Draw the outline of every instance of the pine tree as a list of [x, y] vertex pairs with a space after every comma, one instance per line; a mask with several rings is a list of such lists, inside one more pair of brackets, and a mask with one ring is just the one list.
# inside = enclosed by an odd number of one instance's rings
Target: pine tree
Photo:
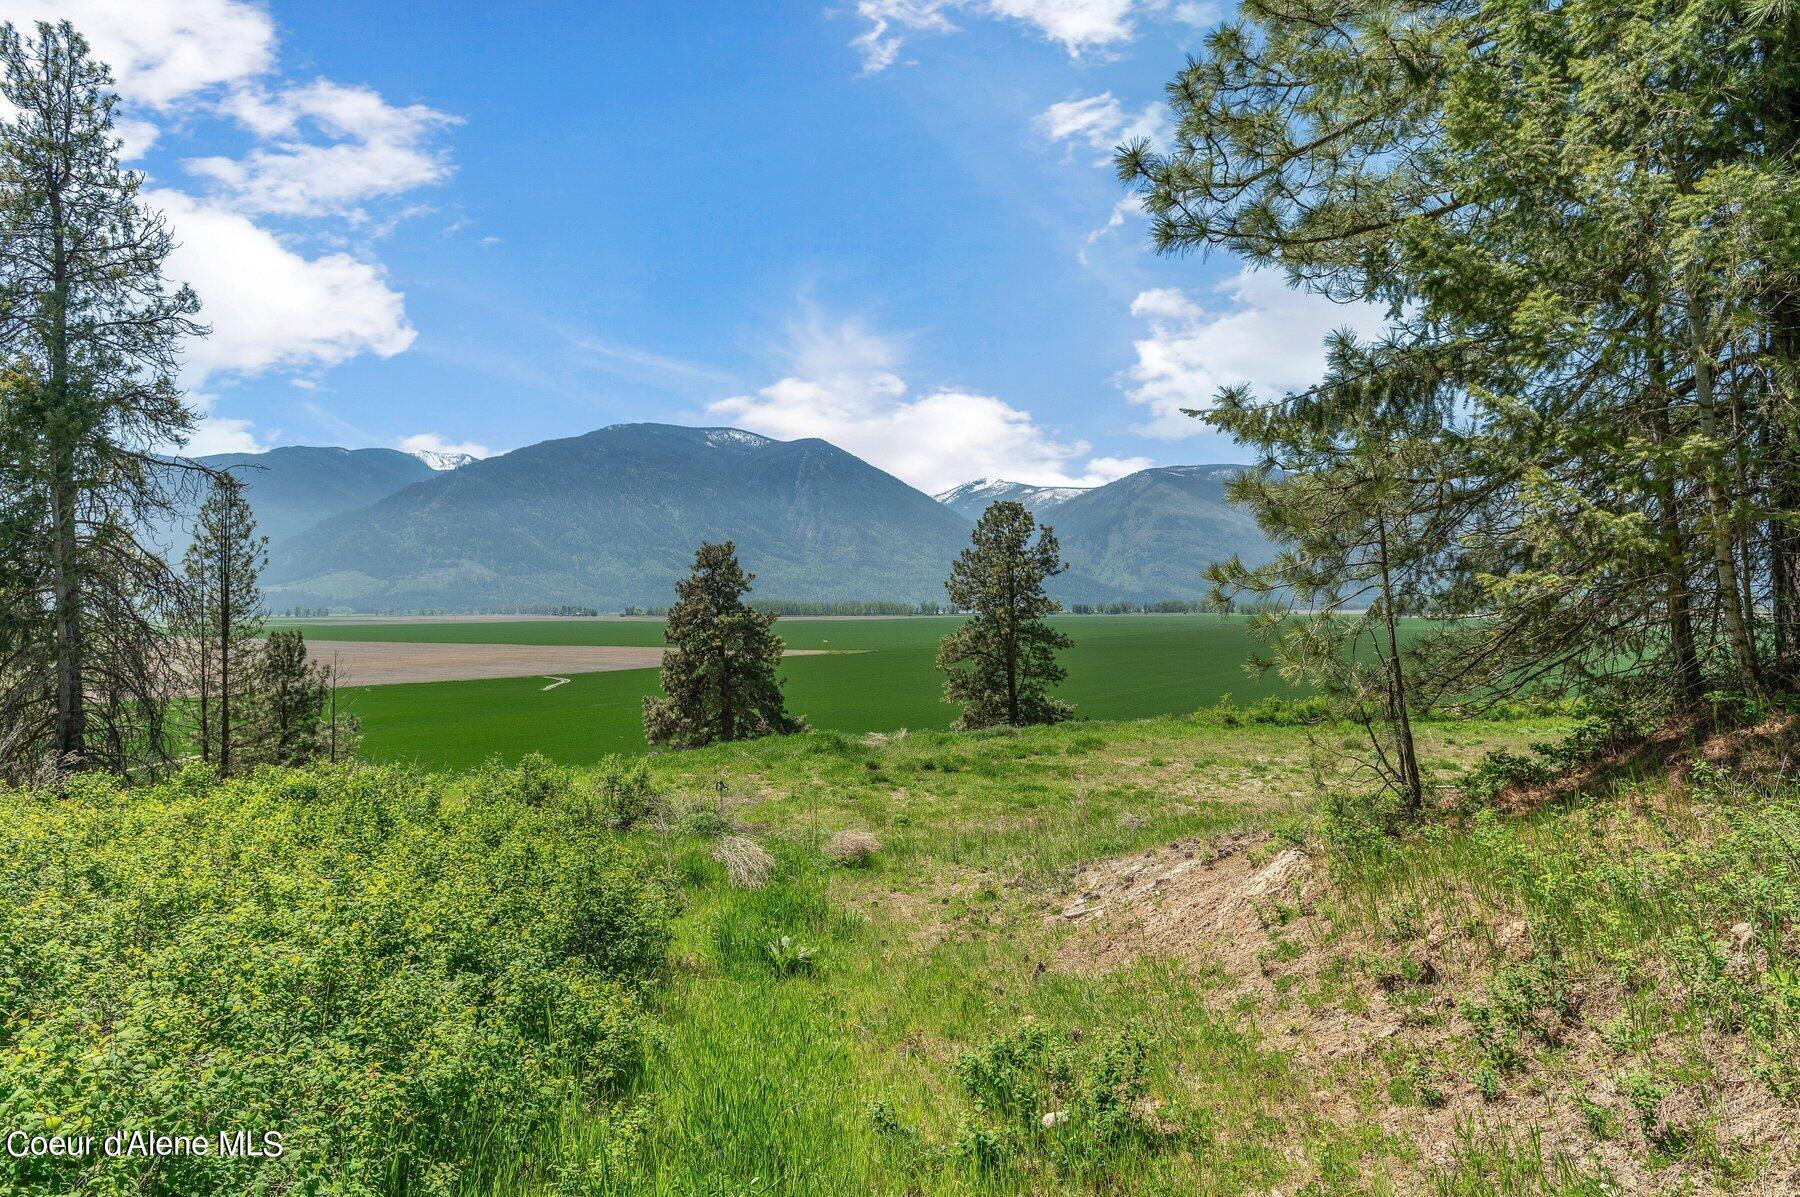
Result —
[[[1330, 340], [1327, 375], [1318, 387], [1267, 405], [1240, 387], [1221, 393], [1211, 421], [1261, 453], [1261, 463], [1228, 484], [1228, 497], [1254, 511], [1265, 534], [1282, 548], [1271, 562], [1251, 570], [1235, 558], [1207, 568], [1220, 607], [1239, 593], [1259, 599], [1249, 626], [1272, 650], [1252, 664], [1277, 670], [1291, 683], [1310, 686], [1334, 703], [1336, 717], [1362, 727], [1369, 752], [1356, 758], [1415, 819], [1424, 811], [1425, 791], [1412, 729], [1413, 718], [1445, 697], [1445, 678], [1430, 667], [1443, 631], [1402, 638], [1400, 620], [1432, 610], [1461, 563], [1456, 540], [1468, 504], [1481, 501], [1458, 488], [1466, 437], [1454, 423], [1434, 371], [1402, 342], [1359, 343], [1346, 333]], [[1341, 753], [1345, 742], [1335, 740], [1324, 749]]]
[[936, 666], [946, 673], [944, 700], [964, 708], [955, 726], [968, 730], [1000, 724], [1019, 726], [1060, 722], [1070, 716], [1073, 707], [1051, 696], [1048, 690], [1067, 675], [1055, 658], [1056, 650], [1069, 648], [1073, 641], [1047, 623], [1047, 617], [1062, 608], [1044, 592], [1045, 581], [1066, 570], [1052, 528], [1038, 529], [1030, 512], [1018, 502], [1000, 501], [985, 509], [973, 534], [973, 545], [959, 555], [946, 586], [951, 603], [972, 616], [941, 641]]
[[254, 714], [264, 602], [258, 579], [266, 558], [266, 538], [257, 535], [255, 519], [240, 482], [229, 474], [219, 474], [198, 513], [194, 538], [184, 560], [186, 591], [183, 602], [182, 638], [189, 662], [189, 684], [195, 695], [195, 740], [202, 759], [215, 762], [226, 776], [250, 762], [238, 752], [250, 739], [247, 728]]
[[1459, 496], [1438, 543], [1433, 613], [1464, 625], [1433, 647], [1434, 670], [1490, 693], [1531, 685], [1598, 688], [1662, 716], [1705, 717], [1709, 689], [1764, 694], [1799, 674], [1800, 476], [1794, 469], [1800, 315], [1800, 189], [1793, 171], [1795, 57], [1792, 14], [1776, 7], [1740, 11], [1705, 0], [1439, 5], [1373, 0], [1244, 5], [1169, 86], [1177, 133], [1162, 153], [1141, 142], [1121, 149], [1120, 174], [1140, 189], [1160, 250], [1227, 249], [1331, 298], [1385, 300], [1394, 312], [1395, 340], [1461, 420], [1464, 434], [1437, 470]]
[[65, 768], [101, 766], [122, 770], [160, 758], [167, 742], [161, 726], [169, 688], [167, 645], [157, 626], [171, 577], [165, 565], [132, 534], [151, 510], [166, 507], [164, 466], [152, 451], [184, 441], [193, 421], [175, 381], [179, 339], [205, 331], [192, 320], [199, 306], [190, 290], [166, 287], [161, 268], [174, 243], [162, 218], [142, 205], [140, 176], [119, 166], [111, 75], [68, 23], [38, 25], [34, 40], [0, 25], [0, 87], [11, 115], [0, 121], [0, 344], [18, 377], [0, 414], [8, 487], [17, 487], [0, 553], [24, 566], [6, 577], [5, 608], [31, 614], [7, 628], [6, 656], [25, 677], [49, 676], [48, 688], [7, 689], [3, 723], [47, 731], [20, 737], [13, 753], [47, 752]]
[[257, 762], [288, 766], [305, 764], [333, 753], [334, 715], [329, 711], [333, 687], [329, 669], [309, 660], [303, 634], [297, 629], [271, 631], [257, 654], [250, 697], [254, 704], [245, 753]]
[[691, 576], [676, 585], [678, 600], [667, 616], [664, 635], [671, 646], [664, 654], [660, 680], [666, 698], [645, 697], [645, 736], [651, 744], [682, 748], [805, 730], [804, 721], [787, 713], [777, 672], [785, 646], [771, 630], [777, 616], [758, 612], [743, 603], [755, 576], [741, 569], [731, 540], [720, 544], [705, 544], [697, 551]]

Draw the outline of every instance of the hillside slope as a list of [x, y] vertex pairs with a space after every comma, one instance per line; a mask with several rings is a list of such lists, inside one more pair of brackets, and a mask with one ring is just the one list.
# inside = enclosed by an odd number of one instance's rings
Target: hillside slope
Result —
[[[200, 456], [192, 460], [215, 470], [228, 470], [241, 481], [257, 520], [258, 530], [273, 546], [333, 516], [372, 504], [410, 485], [436, 476], [432, 467], [412, 454], [385, 448], [346, 449], [334, 447], [286, 446], [259, 453], [235, 453]], [[151, 533], [155, 541], [178, 557], [191, 538], [188, 527], [199, 498], [196, 494], [176, 519], [160, 521]]]
[[263, 581], [273, 603], [349, 604], [366, 609], [461, 609], [512, 604], [664, 605], [702, 540], [734, 539], [761, 597], [801, 600], [854, 598], [906, 601], [940, 598], [948, 563], [968, 538], [968, 522], [905, 483], [820, 440], [778, 441], [733, 429], [630, 424], [538, 444], [436, 476], [358, 511], [343, 514], [298, 537], [276, 554]]
[[1226, 501], [1224, 484], [1244, 467], [1227, 465], [1197, 465], [1147, 469], [1060, 502], [1042, 518], [1054, 528], [1074, 573], [1092, 581], [1086, 587], [1072, 578], [1062, 592], [1070, 599], [1107, 591], [1151, 599], [1194, 599], [1204, 597], [1208, 588], [1201, 574], [1207, 564], [1239, 553], [1252, 566], [1269, 560], [1275, 551], [1248, 512]]

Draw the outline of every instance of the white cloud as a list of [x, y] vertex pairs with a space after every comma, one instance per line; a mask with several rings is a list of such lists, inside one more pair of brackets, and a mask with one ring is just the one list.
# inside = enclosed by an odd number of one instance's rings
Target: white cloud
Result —
[[1060, 44], [1073, 56], [1086, 50], [1129, 40], [1134, 32], [1132, 19], [1134, 12], [1163, 7], [1143, 0], [985, 0], [982, 6], [994, 15], [1018, 20], [1033, 26], [1047, 38]]
[[[1034, 119], [1034, 127], [1049, 141], [1085, 146], [1094, 152], [1092, 163], [1097, 166], [1110, 166], [1116, 146], [1141, 137], [1165, 146], [1172, 140], [1173, 130], [1167, 106], [1154, 101], [1137, 112], [1129, 111], [1109, 90], [1098, 95], [1053, 104]], [[1090, 231], [1085, 238], [1085, 245], [1077, 250], [1078, 261], [1088, 265], [1088, 247], [1125, 224], [1126, 220], [1140, 212], [1139, 198], [1127, 194], [1116, 201], [1105, 224]]]
[[115, 117], [114, 132], [121, 142], [119, 154], [121, 161], [128, 162], [140, 158], [151, 149], [160, 138], [160, 129], [153, 122], [125, 117]]
[[1088, 460], [1085, 467], [1087, 478], [1094, 480], [1088, 484], [1100, 484], [1154, 467], [1157, 463], [1153, 458], [1139, 456], [1121, 458], [1117, 457], [1095, 457]]
[[112, 66], [121, 94], [134, 102], [161, 108], [213, 86], [236, 83], [267, 71], [273, 63], [275, 36], [273, 21], [261, 6], [241, 0], [0, 0], [0, 18], [29, 33], [33, 22], [67, 20], [88, 39], [96, 57]]
[[1169, 439], [1209, 431], [1201, 421], [1181, 414], [1184, 408], [1206, 410], [1222, 387], [1247, 383], [1272, 397], [1311, 386], [1321, 379], [1325, 364], [1324, 340], [1332, 331], [1346, 327], [1365, 337], [1378, 335], [1387, 325], [1384, 309], [1372, 304], [1338, 304], [1312, 293], [1289, 288], [1279, 274], [1246, 269], [1214, 289], [1224, 302], [1209, 309], [1181, 289], [1169, 288], [1141, 292], [1131, 306], [1132, 313], [1149, 323], [1149, 336], [1134, 343], [1138, 361], [1128, 370], [1127, 398], [1149, 409], [1149, 420], [1139, 431]]
[[[323, 80], [273, 93], [250, 89], [234, 92], [221, 107], [258, 136], [271, 140], [239, 160], [218, 156], [188, 160], [188, 170], [215, 183], [232, 206], [251, 212], [306, 216], [357, 213], [357, 205], [369, 199], [390, 197], [446, 178], [451, 168], [444, 153], [431, 144], [434, 135], [457, 119], [423, 105], [393, 106], [371, 89]], [[323, 134], [325, 142], [307, 140], [308, 134]]]
[[1063, 441], [1037, 423], [1031, 414], [994, 397], [947, 386], [914, 395], [898, 373], [900, 345], [853, 322], [829, 325], [813, 317], [791, 328], [790, 374], [752, 394], [735, 396], [709, 405], [709, 412], [738, 426], [782, 439], [821, 437], [931, 494], [980, 476], [1044, 485], [1097, 485], [1150, 464], [1139, 459], [1097, 458], [1078, 464], [1090, 447], [1083, 441]]
[[1096, 163], [1108, 163], [1115, 147], [1123, 142], [1141, 137], [1166, 144], [1170, 139], [1169, 113], [1161, 102], [1152, 102], [1136, 113], [1129, 110], [1109, 91], [1095, 96], [1053, 104], [1035, 119], [1034, 125], [1042, 135], [1053, 141], [1085, 144], [1097, 153]]
[[397, 447], [408, 453], [424, 453], [452, 457], [464, 455], [478, 459], [484, 459], [494, 455], [489, 447], [472, 441], [452, 442], [434, 432], [406, 436], [397, 442]]
[[902, 32], [951, 32], [955, 27], [945, 14], [953, 0], [859, 0], [856, 13], [868, 23], [868, 28], [851, 42], [863, 59], [865, 73], [877, 73], [895, 63], [904, 43]]
[[1156, 14], [1198, 26], [1216, 21], [1217, 9], [1211, 0], [858, 0], [855, 12], [868, 26], [851, 42], [862, 58], [865, 73], [878, 73], [897, 62], [909, 34], [955, 32], [954, 15], [1014, 21], [1029, 27], [1042, 37], [1061, 46], [1072, 58], [1109, 49], [1134, 38], [1139, 19]]
[[1215, 25], [1221, 20], [1221, 10], [1219, 5], [1210, 0], [1180, 0], [1170, 8], [1171, 15], [1177, 20], [1199, 28], [1203, 28]]
[[189, 341], [186, 376], [192, 385], [219, 374], [254, 374], [273, 369], [313, 369], [333, 366], [365, 352], [387, 357], [405, 350], [417, 336], [405, 315], [403, 295], [389, 286], [381, 267], [340, 252], [307, 259], [246, 217], [173, 190], [146, 192], [148, 203], [165, 211], [179, 245], [166, 264], [168, 277], [192, 284], [203, 304], [201, 319], [212, 326], [212, 336]]
[[[321, 79], [291, 87], [280, 80], [275, 23], [260, 0], [0, 0], [0, 17], [28, 30], [33, 20], [69, 19], [89, 41], [96, 57], [112, 66], [123, 104], [115, 128], [128, 160], [185, 130], [162, 114], [213, 111], [237, 120], [255, 139], [241, 158], [198, 158], [188, 165], [214, 188], [205, 199], [165, 185], [144, 195], [147, 204], [166, 212], [178, 244], [165, 267], [168, 277], [194, 285], [213, 335], [188, 342], [183, 381], [193, 388], [215, 378], [279, 371], [305, 372], [295, 385], [318, 382], [312, 374], [363, 354], [394, 356], [416, 339], [401, 295], [366, 249], [395, 220], [418, 210], [393, 206], [373, 222], [358, 205], [444, 179], [451, 167], [432, 139], [455, 119], [422, 105], [394, 106], [372, 89]], [[248, 421], [211, 414], [215, 397], [196, 393], [189, 400], [204, 417], [195, 442], [206, 450], [258, 447], [261, 440]], [[337, 219], [338, 228], [317, 224], [306, 229], [337, 252], [302, 251], [291, 227], [277, 233], [251, 219], [263, 215]]]
[[194, 457], [225, 453], [261, 453], [272, 447], [256, 435], [249, 420], [207, 415], [201, 418], [181, 451], [185, 456]]

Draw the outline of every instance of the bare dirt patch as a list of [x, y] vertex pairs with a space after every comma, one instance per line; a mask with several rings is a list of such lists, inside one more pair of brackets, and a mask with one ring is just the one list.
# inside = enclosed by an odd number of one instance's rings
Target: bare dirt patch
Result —
[[[663, 649], [655, 647], [613, 646], [558, 646], [360, 641], [318, 641], [308, 646], [313, 658], [327, 664], [335, 662], [346, 685], [369, 685], [524, 677], [543, 677], [548, 681], [577, 674], [660, 667]], [[788, 655], [812, 655], [821, 650], [790, 650]]]
[[[1385, 1132], [1413, 1145], [1423, 1169], [1449, 1169], [1472, 1137], [1520, 1138], [1521, 1128], [1535, 1128], [1539, 1150], [1601, 1166], [1626, 1193], [1719, 1193], [1723, 1187], [1699, 1154], [1681, 1159], [1659, 1158], [1651, 1126], [1634, 1120], [1626, 1079], [1649, 1059], [1705, 1071], [1705, 1081], [1674, 1088], [1656, 1116], [1661, 1123], [1697, 1128], [1744, 1164], [1743, 1193], [1800, 1193], [1800, 1137], [1792, 1128], [1791, 1109], [1752, 1076], [1743, 1043], [1709, 1028], [1696, 1036], [1666, 1031], [1629, 1059], [1606, 1043], [1602, 1028], [1621, 1010], [1621, 991], [1596, 977], [1577, 983], [1572, 1012], [1551, 1030], [1551, 1047], [1531, 1052], [1496, 1099], [1476, 1085], [1464, 999], [1483, 999], [1497, 969], [1535, 955], [1526, 920], [1492, 909], [1474, 920], [1438, 913], [1408, 936], [1385, 935], [1336, 906], [1331, 884], [1308, 855], [1257, 831], [1189, 840], [1134, 855], [1093, 862], [1079, 873], [1071, 890], [1051, 897], [1041, 918], [1050, 929], [1063, 929], [1051, 966], [1074, 973], [1111, 972], [1145, 956], [1172, 959], [1217, 982], [1216, 1009], [1241, 1013], [1263, 1036], [1325, 1078], [1357, 1078], [1361, 1086], [1322, 1085], [1313, 1096], [1319, 1114], [1339, 1121], [1376, 1118]], [[1379, 1102], [1372, 1111], [1353, 1096], [1356, 1087], [1378, 1091], [1419, 1065], [1430, 1065], [1434, 1099]], [[1610, 1109], [1612, 1126], [1598, 1133], [1582, 1110]], [[1402, 1192], [1425, 1191], [1428, 1176], [1400, 1176]]]

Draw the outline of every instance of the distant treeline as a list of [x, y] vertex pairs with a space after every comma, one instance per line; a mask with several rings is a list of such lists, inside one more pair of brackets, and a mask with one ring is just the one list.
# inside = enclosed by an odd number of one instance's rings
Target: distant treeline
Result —
[[782, 616], [895, 616], [938, 615], [952, 613], [953, 609], [946, 604], [932, 601], [912, 602], [880, 601], [797, 601], [774, 599], [757, 599], [750, 602], [752, 607], [764, 613]]
[[[942, 602], [852, 601], [802, 601], [758, 598], [748, 605], [764, 613], [787, 617], [852, 616], [898, 617], [962, 614], [958, 608]], [[595, 608], [577, 605], [524, 604], [508, 606], [451, 609], [421, 608], [355, 611], [345, 607], [293, 606], [277, 613], [281, 618], [304, 619], [351, 615], [409, 616], [477, 615], [520, 615], [596, 617], [606, 613]], [[1165, 600], [1141, 602], [1119, 600], [1103, 603], [1073, 603], [1066, 610], [1073, 615], [1252, 613], [1285, 608], [1283, 604], [1268, 600], [1225, 603], [1222, 607], [1204, 600]], [[630, 617], [664, 617], [668, 611], [667, 606], [624, 606], [617, 614]]]
[[1272, 600], [1254, 600], [1246, 602], [1236, 602], [1228, 599], [1221, 604], [1200, 600], [1176, 600], [1170, 599], [1150, 602], [1115, 601], [1095, 604], [1075, 603], [1070, 605], [1069, 613], [1079, 615], [1240, 613], [1252, 614], [1285, 609], [1285, 604]]
[[[365, 611], [342, 606], [330, 607], [295, 605], [274, 613], [277, 617], [291, 619], [308, 619], [352, 615], [409, 616], [478, 615], [513, 615], [595, 617], [605, 614], [595, 607], [576, 605], [521, 604], [504, 606], [469, 608], [429, 608], [385, 609]], [[627, 610], [626, 614], [639, 613]]]

